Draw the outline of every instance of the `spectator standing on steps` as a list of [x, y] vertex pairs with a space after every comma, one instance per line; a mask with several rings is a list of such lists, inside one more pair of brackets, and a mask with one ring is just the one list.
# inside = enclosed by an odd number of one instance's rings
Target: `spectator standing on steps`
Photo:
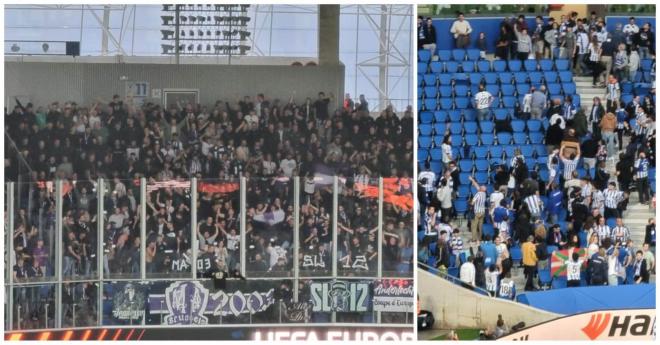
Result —
[[449, 31], [453, 34], [455, 40], [455, 44], [457, 49], [465, 49], [469, 47], [470, 43], [470, 36], [472, 29], [469, 23], [465, 18], [464, 14], [461, 12], [459, 12], [457, 18], [453, 23]]
[[482, 232], [483, 224], [486, 212], [486, 201], [487, 197], [486, 192], [486, 186], [480, 186], [474, 178], [475, 177], [470, 176], [469, 178], [473, 185], [478, 191], [472, 198], [471, 202], [474, 212], [474, 217], [472, 220], [471, 227], [472, 239], [475, 241], [480, 241], [482, 236]]
[[522, 244], [521, 248], [523, 259], [524, 272], [526, 279], [525, 291], [531, 291], [535, 290], [533, 280], [536, 273], [538, 259], [536, 255], [536, 247], [534, 243], [534, 235], [529, 235], [526, 242]]

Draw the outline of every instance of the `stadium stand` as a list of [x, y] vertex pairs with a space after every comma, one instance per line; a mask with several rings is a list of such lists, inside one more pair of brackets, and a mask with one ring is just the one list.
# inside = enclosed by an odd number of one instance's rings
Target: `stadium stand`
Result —
[[[513, 50], [497, 51], [495, 57], [488, 50], [486, 59], [468, 60], [459, 48], [446, 51], [444, 47], [436, 52], [421, 51], [418, 67], [419, 90], [418, 95], [418, 199], [420, 206], [418, 230], [418, 261], [457, 279], [460, 284], [496, 291], [499, 296], [512, 280], [517, 290], [560, 289], [567, 286], [567, 274], [573, 279], [569, 286], [636, 284], [649, 282], [648, 267], [654, 266], [655, 220], [652, 211], [655, 207], [655, 73], [619, 74], [607, 69], [605, 59], [592, 63], [592, 67], [603, 69], [593, 80], [603, 77], [603, 85], [593, 85], [573, 56], [546, 51], [531, 51], [528, 59], [520, 60]], [[645, 43], [632, 33], [629, 40], [620, 40], [622, 48], [608, 40], [602, 47], [616, 63], [618, 57], [640, 61], [640, 68], [655, 72], [655, 49], [642, 49]], [[567, 18], [558, 28], [542, 22], [543, 30], [555, 30], [555, 36], [564, 41], [568, 29], [600, 46], [594, 29], [603, 18], [589, 22]], [[599, 35], [621, 39], [622, 31], [611, 32], [603, 28]], [[438, 42], [448, 39], [449, 32], [438, 32]], [[514, 22], [499, 25], [516, 31]], [[571, 262], [573, 253], [578, 256], [579, 264]], [[645, 24], [642, 31], [650, 33], [650, 24]], [[507, 42], [508, 37], [500, 36], [496, 42]], [[503, 298], [514, 298], [508, 292]]]

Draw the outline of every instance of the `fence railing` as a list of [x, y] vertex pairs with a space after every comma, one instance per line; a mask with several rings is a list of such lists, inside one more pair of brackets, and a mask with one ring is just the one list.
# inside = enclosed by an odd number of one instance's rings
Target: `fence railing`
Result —
[[[137, 324], [226, 324], [279, 323], [280, 301], [285, 301], [289, 311], [299, 319], [301, 310], [316, 308], [304, 319], [310, 322], [413, 323], [407, 312], [380, 312], [372, 307], [369, 294], [375, 284], [391, 279], [412, 281], [412, 193], [410, 180], [394, 178], [346, 178], [327, 176], [306, 179], [278, 177], [202, 180], [110, 180], [42, 181], [29, 183], [32, 198], [29, 204], [16, 202], [17, 183], [6, 183], [6, 292], [8, 297], [5, 309], [7, 330]], [[133, 307], [147, 303], [143, 299], [160, 301], [167, 307], [159, 313], [146, 313]], [[159, 305], [154, 304], [145, 310], [155, 311]]]

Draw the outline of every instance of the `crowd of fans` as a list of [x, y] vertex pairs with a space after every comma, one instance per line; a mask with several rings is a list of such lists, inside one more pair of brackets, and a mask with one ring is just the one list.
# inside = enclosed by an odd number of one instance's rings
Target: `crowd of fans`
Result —
[[[368, 103], [362, 95], [356, 102], [347, 94], [342, 105], [333, 111], [334, 95], [319, 92], [318, 98], [297, 103], [293, 96], [288, 100], [270, 99], [262, 94], [230, 101], [219, 101], [210, 106], [177, 103], [166, 107], [149, 102], [138, 104], [130, 96], [122, 100], [117, 94], [109, 101], [98, 100], [85, 106], [72, 102], [54, 102], [46, 106], [19, 103], [5, 114], [6, 142], [5, 172], [8, 181], [22, 181], [14, 221], [14, 254], [11, 262], [15, 284], [55, 276], [55, 208], [54, 179], [65, 180], [63, 203], [63, 279], [94, 280], [101, 268], [106, 278], [138, 278], [140, 274], [141, 242], [145, 241], [146, 274], [148, 278], [188, 276], [194, 263], [200, 278], [215, 270], [234, 271], [240, 269], [240, 247], [246, 245], [246, 275], [292, 276], [293, 259], [293, 176], [301, 176], [300, 242], [302, 255], [318, 253], [324, 265], [305, 266], [301, 257], [301, 271], [327, 271], [332, 267], [332, 186], [318, 183], [319, 174], [338, 175], [341, 181], [380, 176], [407, 179], [412, 178], [413, 132], [413, 114], [410, 106], [399, 117], [391, 106], [375, 117], [370, 115]], [[377, 198], [363, 198], [342, 182], [339, 206], [349, 214], [349, 223], [340, 214], [338, 267], [353, 266], [358, 256], [367, 254], [371, 274], [379, 257], [375, 235], [372, 231], [377, 212]], [[395, 240], [387, 251], [385, 267], [392, 267], [411, 262], [412, 242]], [[223, 190], [198, 188], [197, 213], [198, 224], [191, 225], [191, 200], [189, 180], [197, 176], [199, 183], [237, 186]], [[247, 177], [246, 244], [241, 243], [238, 177]], [[140, 177], [147, 178], [146, 238], [140, 238]], [[401, 221], [401, 237], [412, 238], [410, 213], [392, 211], [386, 227]], [[97, 182], [100, 177], [105, 180], [103, 210], [97, 210]], [[197, 262], [192, 262], [192, 235], [197, 236], [199, 247]], [[363, 214], [355, 215], [352, 207], [342, 204], [365, 202]], [[104, 217], [103, 239], [97, 238], [98, 217]], [[100, 239], [104, 253], [100, 268], [97, 251]], [[26, 296], [16, 294], [22, 303]]]
[[[648, 283], [655, 266], [655, 218], [649, 219], [644, 243], [634, 243], [624, 219], [632, 190], [638, 191], [640, 203], [655, 209], [655, 192], [650, 185], [656, 162], [655, 143], [655, 50], [654, 35], [648, 23], [638, 27], [633, 16], [625, 27], [619, 24], [614, 32], [607, 32], [604, 20], [592, 13], [591, 18], [580, 18], [573, 12], [558, 19], [537, 17], [535, 27], [528, 27], [524, 16], [502, 20], [493, 59], [522, 59], [560, 58], [569, 59], [573, 73], [593, 76], [594, 87], [606, 87], [603, 99], [597, 96], [591, 109], [574, 104], [568, 95], [564, 101], [551, 98], [544, 86], [531, 90], [515, 108], [517, 118], [548, 121], [548, 127], [542, 127], [547, 154], [529, 166], [519, 149], [503, 163], [494, 164], [485, 184], [469, 177], [470, 198], [465, 216], [468, 220], [469, 238], [459, 229], [455, 202], [462, 183], [459, 174], [472, 172], [461, 170], [453, 156], [450, 135], [445, 135], [442, 145], [442, 174], [432, 170], [428, 162], [422, 162], [417, 183], [420, 210], [418, 260], [443, 270], [453, 271], [466, 287], [480, 287], [492, 294], [512, 299], [515, 295], [515, 285], [511, 279], [514, 261], [522, 266], [527, 279], [525, 290], [539, 289], [534, 280], [539, 271], [550, 270], [551, 253], [555, 250], [575, 248], [585, 250], [587, 254], [568, 258], [563, 264], [567, 270], [568, 286], [580, 285], [580, 280], [589, 285]], [[482, 57], [492, 58], [483, 41], [488, 33], [480, 33], [477, 43], [470, 42], [471, 25], [461, 12], [448, 33], [439, 33], [439, 37], [453, 37], [456, 48], [477, 48], [482, 50]], [[639, 59], [652, 59], [649, 94], [633, 94], [631, 101], [625, 102], [619, 82], [639, 81]], [[429, 33], [436, 31], [429, 17], [426, 22], [418, 20], [419, 48], [435, 51], [435, 39], [428, 41]], [[485, 104], [478, 121], [490, 119], [493, 96], [482, 88], [475, 96], [475, 104]], [[508, 120], [494, 122], [496, 133], [506, 129]], [[541, 178], [542, 170], [549, 174]]]

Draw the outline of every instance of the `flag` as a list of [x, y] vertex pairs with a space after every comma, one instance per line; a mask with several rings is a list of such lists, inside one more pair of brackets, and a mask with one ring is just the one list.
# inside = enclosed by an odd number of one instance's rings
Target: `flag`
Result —
[[232, 182], [212, 183], [198, 182], [198, 191], [204, 193], [218, 193], [227, 194], [235, 192], [239, 190], [240, 186], [238, 182]]
[[[383, 178], [383, 198], [384, 202], [393, 204], [405, 211], [411, 211], [413, 207], [412, 191], [410, 188], [410, 179], [388, 178]], [[379, 193], [378, 189], [378, 185], [368, 185], [361, 183], [356, 183], [355, 188], [362, 196], [370, 198], [378, 198]]]
[[[575, 249], [576, 248], [569, 248], [571, 249], [559, 250], [554, 251], [551, 257], [551, 275], [554, 277], [566, 276], [567, 275], [565, 262], [572, 258], [572, 255]], [[587, 265], [587, 252], [586, 248], [578, 248], [577, 252], [583, 261], [582, 270], [586, 269]]]

